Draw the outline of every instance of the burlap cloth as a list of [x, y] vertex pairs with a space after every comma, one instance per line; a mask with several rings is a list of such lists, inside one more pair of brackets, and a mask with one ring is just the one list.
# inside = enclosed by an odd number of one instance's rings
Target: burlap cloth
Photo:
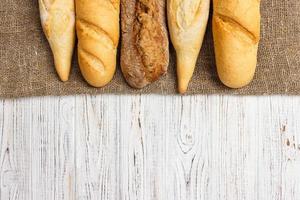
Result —
[[[52, 55], [41, 28], [37, 0], [0, 0], [0, 97], [5, 98], [28, 96], [59, 95], [66, 95], [86, 93], [95, 94], [108, 93], [121, 94], [136, 94], [140, 93], [145, 94], [149, 93], [164, 94], [176, 94], [175, 57], [173, 48], [171, 47], [171, 56], [168, 74], [155, 83], [141, 90], [135, 90], [130, 88], [126, 83], [120, 71], [119, 67], [113, 80], [109, 85], [104, 88], [100, 89], [93, 88], [87, 85], [80, 74], [75, 54], [70, 79], [67, 83], [60, 82], [53, 66]], [[275, 94], [300, 95], [300, 0], [262, 0], [261, 13], [262, 11], [261, 40], [258, 56], [258, 61], [257, 72], [253, 81], [250, 85], [242, 89], [235, 90], [229, 89], [222, 85], [218, 79], [215, 66], [211, 26], [210, 21], [204, 42], [193, 78], [190, 85], [188, 94], [233, 94], [252, 95]]]

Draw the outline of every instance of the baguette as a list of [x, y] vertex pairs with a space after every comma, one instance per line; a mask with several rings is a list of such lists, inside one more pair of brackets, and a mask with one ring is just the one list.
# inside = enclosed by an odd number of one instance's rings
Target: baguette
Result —
[[78, 59], [81, 72], [86, 81], [91, 85], [95, 87], [102, 87], [108, 84], [112, 79], [115, 73], [116, 67], [116, 57], [119, 38], [119, 4], [119, 0], [76, 0], [76, 27], [78, 39]]
[[227, 86], [231, 88], [240, 88], [250, 83], [254, 76], [257, 62], [257, 53], [260, 36], [260, 0], [245, 0], [241, 1], [237, 0], [213, 0], [214, 7], [213, 20], [213, 34], [217, 69], [220, 80]]
[[168, 0], [167, 10], [168, 16], [168, 21], [171, 39], [174, 47], [176, 51], [177, 59], [177, 67], [178, 89], [180, 93], [185, 93], [188, 87], [188, 85], [192, 77], [203, 40], [207, 24], [209, 13], [210, 0]]
[[168, 37], [166, 27], [165, 0], [123, 0], [121, 4], [122, 43], [121, 50], [121, 68], [124, 76], [129, 85], [135, 88], [142, 88], [158, 79], [166, 73], [169, 61]]
[[45, 34], [48, 41], [54, 57], [54, 61], [56, 70], [59, 76], [62, 81], [67, 81], [69, 77], [74, 46], [75, 40], [75, 23], [74, 0], [39, 0], [39, 7], [41, 19], [41, 23]]

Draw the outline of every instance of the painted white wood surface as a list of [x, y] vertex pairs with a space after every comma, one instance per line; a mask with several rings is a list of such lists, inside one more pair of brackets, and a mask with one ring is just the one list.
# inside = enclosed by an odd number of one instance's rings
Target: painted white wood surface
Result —
[[0, 100], [0, 200], [16, 199], [25, 200], [75, 199], [80, 200], [100, 199], [129, 200], [233, 200], [237, 199], [246, 200], [260, 199], [265, 200], [300, 200], [300, 97], [249, 97], [215, 96], [168, 97], [160, 96], [93, 96], [87, 95], [74, 97], [47, 97], [11, 100]]

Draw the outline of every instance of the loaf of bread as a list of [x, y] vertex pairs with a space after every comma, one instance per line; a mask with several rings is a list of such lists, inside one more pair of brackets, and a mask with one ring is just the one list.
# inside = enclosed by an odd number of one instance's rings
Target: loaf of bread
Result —
[[48, 39], [51, 49], [53, 53], [55, 66], [57, 72], [59, 76], [62, 81], [67, 81], [69, 76], [75, 40], [75, 14], [74, 9], [75, 9], [73, 0], [39, 0], [39, 6], [42, 26], [47, 39]]
[[185, 93], [194, 71], [198, 55], [201, 47], [207, 24], [209, 13], [210, 0], [167, 0], [168, 2], [167, 8], [169, 29], [172, 42], [174, 47], [176, 51], [177, 59], [177, 67], [178, 89], [180, 93]]
[[111, 81], [115, 73], [116, 67], [116, 57], [119, 38], [119, 20], [120, 4], [119, 0], [76, 0], [76, 27], [78, 39], [78, 59], [81, 72], [83, 76], [89, 84], [95, 87], [103, 87]]
[[245, 86], [250, 83], [253, 78], [255, 72], [257, 61], [257, 53], [260, 36], [260, 0], [213, 0], [214, 7], [213, 20], [213, 34], [217, 69], [220, 80], [227, 86], [233, 88], [239, 88]]
[[129, 85], [135, 88], [142, 88], [158, 79], [166, 73], [169, 61], [168, 37], [166, 29], [166, 25], [165, 0], [123, 0], [121, 4], [121, 25], [122, 34], [121, 57], [121, 67], [123, 74]]

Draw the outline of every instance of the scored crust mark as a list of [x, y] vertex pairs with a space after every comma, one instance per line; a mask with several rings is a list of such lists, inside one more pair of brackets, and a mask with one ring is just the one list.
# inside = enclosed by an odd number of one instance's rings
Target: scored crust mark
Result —
[[46, 10], [48, 11], [50, 8], [55, 2], [55, 0], [41, 0], [41, 3], [45, 9]]
[[112, 5], [116, 11], [117, 10], [119, 9], [119, 0], [108, 0]]
[[50, 33], [49, 16], [49, 5], [46, 5], [46, 4], [45, 0], [41, 0], [39, 1], [40, 9], [41, 9], [40, 12], [41, 21], [44, 32], [47, 39], [51, 38], [50, 37]]
[[226, 24], [232, 28], [238, 29], [239, 30], [245, 35], [255, 44], [259, 42], [259, 36], [252, 32], [240, 23], [231, 17], [226, 16], [221, 14], [215, 14], [215, 16], [216, 20], [221, 22], [222, 23]]
[[[185, 29], [191, 26], [196, 19], [198, 13], [201, 8], [201, 5], [202, 1], [200, 0], [182, 0], [176, 7], [176, 21], [180, 29]], [[173, 3], [175, 3], [174, 0]]]
[[48, 5], [46, 5], [45, 0], [40, 0], [40, 3], [41, 5], [44, 10], [44, 11], [48, 11]]
[[96, 37], [105, 37], [109, 42], [113, 48], [116, 48], [116, 43], [113, 39], [108, 32], [107, 32], [102, 28], [94, 24], [93, 23], [83, 19], [77, 18], [77, 24], [80, 30], [81, 30], [85, 32], [94, 32], [100, 35]]
[[70, 10], [68, 10], [56, 3], [60, 3], [56, 0], [41, 0], [39, 1], [40, 5], [40, 13], [41, 21], [45, 35], [48, 40], [51, 40], [51, 38], [59, 37], [63, 35], [68, 32], [70, 28], [74, 27], [75, 22], [74, 17], [75, 19], [74, 13]]
[[135, 7], [135, 20], [133, 26], [133, 35], [136, 49], [138, 53], [141, 58], [142, 63], [144, 67], [145, 77], [149, 82], [153, 82], [166, 72], [167, 58], [165, 51], [166, 44], [165, 39], [165, 34], [159, 18], [159, 8], [155, 0], [137, 0]]
[[79, 45], [78, 47], [78, 51], [82, 56], [80, 57], [90, 64], [88, 65], [98, 71], [105, 71], [105, 66], [102, 60], [98, 57], [94, 55], [88, 51], [84, 49]]
[[70, 12], [67, 12], [62, 9], [56, 9], [52, 11], [51, 12], [51, 17], [49, 18], [51, 22], [53, 28], [52, 30], [55, 35], [60, 36], [64, 35], [66, 33], [67, 29], [74, 26], [75, 21], [71, 19], [74, 18], [72, 17]]

